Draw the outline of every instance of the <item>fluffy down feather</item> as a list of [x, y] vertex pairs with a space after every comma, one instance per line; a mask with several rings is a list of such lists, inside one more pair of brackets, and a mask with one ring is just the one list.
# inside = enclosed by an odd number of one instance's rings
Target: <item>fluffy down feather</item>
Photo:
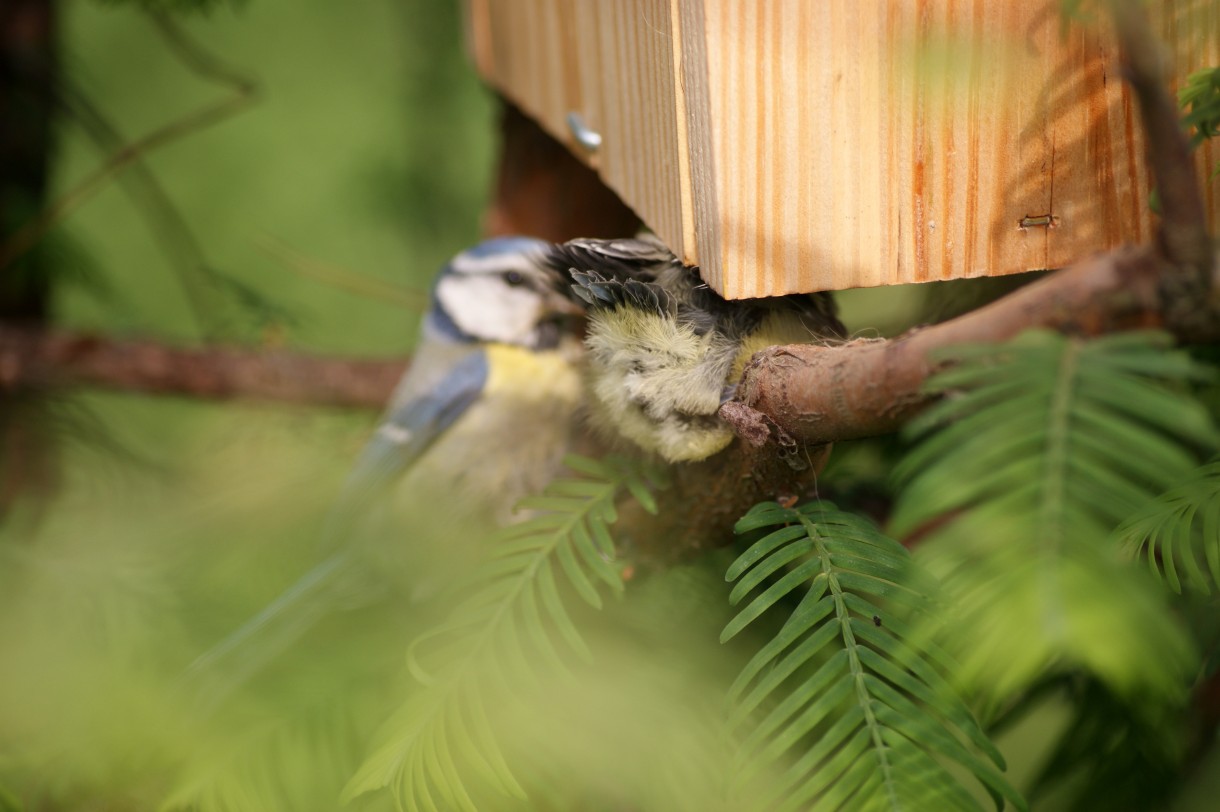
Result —
[[729, 444], [733, 432], [717, 415], [720, 405], [731, 396], [746, 361], [757, 350], [774, 344], [815, 342], [844, 336], [829, 294], [796, 295], [757, 300], [725, 301], [700, 280], [697, 269], [685, 267], [656, 239], [610, 240], [576, 240], [556, 247], [547, 260], [557, 270], [568, 270], [574, 281], [572, 293], [590, 309], [586, 346], [592, 421], [605, 433], [623, 438], [672, 462], [693, 461], [711, 456]]

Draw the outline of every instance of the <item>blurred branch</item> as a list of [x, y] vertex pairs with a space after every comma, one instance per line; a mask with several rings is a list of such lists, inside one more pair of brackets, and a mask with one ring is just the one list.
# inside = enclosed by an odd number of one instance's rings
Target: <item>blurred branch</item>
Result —
[[1141, 6], [1134, 0], [1112, 0], [1113, 11], [1128, 79], [1137, 100], [1149, 148], [1148, 162], [1158, 181], [1163, 210], [1156, 245], [1137, 249], [1125, 248], [1075, 264], [972, 313], [889, 341], [861, 341], [835, 347], [800, 345], [770, 348], [756, 355], [744, 374], [736, 404], [722, 412], [743, 437], [759, 443], [771, 436], [817, 444], [893, 432], [927, 403], [922, 384], [935, 367], [931, 359], [936, 350], [953, 344], [1002, 341], [1030, 328], [1047, 328], [1085, 336], [1137, 328], [1162, 328], [1186, 342], [1220, 340], [1220, 259], [1213, 253], [1190, 150], [1160, 69], [1159, 46]]
[[1162, 45], [1155, 38], [1145, 10], [1137, 0], [1110, 0], [1124, 66], [1124, 78], [1134, 91], [1148, 148], [1146, 160], [1158, 185], [1162, 214], [1158, 237], [1163, 255], [1171, 262], [1186, 264], [1199, 270], [1209, 267], [1211, 258], [1210, 244], [1203, 201], [1197, 181], [1188, 138], [1180, 122], [1180, 113], [1174, 99], [1167, 90], [1167, 79], [1162, 68], [1167, 58]]
[[208, 399], [245, 399], [270, 402], [379, 409], [385, 404], [407, 364], [406, 358], [381, 360], [318, 356], [279, 350], [262, 350], [226, 346], [179, 348], [148, 340], [119, 340], [81, 333], [0, 326], [0, 392], [56, 386], [86, 386], [125, 391]]
[[817, 478], [829, 459], [830, 445], [811, 448], [758, 449], [738, 440], [729, 450], [703, 461], [674, 465], [669, 471], [670, 487], [659, 494], [661, 508], [656, 515], [647, 513], [634, 499], [625, 499], [619, 506], [620, 518], [615, 527], [615, 539], [624, 557], [645, 568], [663, 568], [681, 561], [689, 561], [708, 551], [726, 546], [733, 541], [733, 525], [753, 506], [764, 501], [780, 501], [788, 505], [817, 494]]

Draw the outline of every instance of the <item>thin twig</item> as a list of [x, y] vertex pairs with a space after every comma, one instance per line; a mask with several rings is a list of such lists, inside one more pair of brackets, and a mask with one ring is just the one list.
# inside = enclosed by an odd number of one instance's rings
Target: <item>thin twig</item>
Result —
[[257, 85], [251, 77], [219, 59], [214, 55], [206, 51], [184, 33], [171, 15], [163, 11], [151, 9], [146, 12], [168, 45], [176, 51], [181, 61], [199, 77], [215, 83], [228, 86], [240, 95], [250, 96], [256, 93]]

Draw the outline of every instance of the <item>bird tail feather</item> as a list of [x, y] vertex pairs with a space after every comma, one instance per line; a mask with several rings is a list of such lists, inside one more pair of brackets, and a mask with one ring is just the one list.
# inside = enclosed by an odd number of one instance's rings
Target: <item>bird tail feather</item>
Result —
[[343, 608], [369, 580], [351, 551], [341, 551], [321, 562], [252, 618], [194, 660], [185, 671], [183, 679], [201, 707], [209, 709], [219, 706], [235, 691], [300, 640], [326, 616]]

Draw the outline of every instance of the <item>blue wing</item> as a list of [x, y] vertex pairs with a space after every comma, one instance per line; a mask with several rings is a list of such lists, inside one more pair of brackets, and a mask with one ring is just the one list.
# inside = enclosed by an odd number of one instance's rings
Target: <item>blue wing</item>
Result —
[[390, 413], [363, 450], [348, 478], [327, 526], [327, 536], [333, 536], [359, 515], [362, 508], [372, 504], [479, 398], [486, 384], [489, 372], [487, 355], [478, 349], [459, 360], [431, 390], [421, 396], [408, 400]]
[[324, 539], [330, 546], [341, 542], [341, 548], [314, 568], [251, 619], [195, 660], [185, 674], [203, 705], [213, 707], [307, 633], [318, 622], [343, 605], [350, 608], [372, 589], [371, 579], [353, 545], [350, 531], [366, 507], [373, 505], [398, 478], [413, 465], [479, 397], [488, 379], [488, 361], [485, 352], [474, 351], [457, 362], [431, 390], [396, 407], [387, 417], [362, 452], [325, 524]]

